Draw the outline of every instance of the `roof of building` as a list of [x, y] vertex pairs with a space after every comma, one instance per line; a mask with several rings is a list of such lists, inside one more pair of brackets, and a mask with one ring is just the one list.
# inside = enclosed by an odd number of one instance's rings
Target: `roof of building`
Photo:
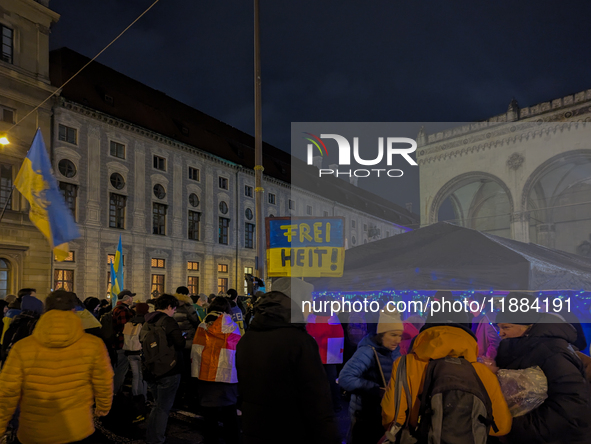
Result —
[[[253, 169], [255, 165], [254, 137], [247, 134], [229, 125], [95, 61], [86, 68], [64, 87], [61, 93], [63, 98], [154, 132], [248, 169]], [[292, 184], [291, 169], [297, 167], [298, 175], [296, 186], [323, 197], [402, 226], [418, 226], [419, 217], [398, 205], [336, 177], [318, 177], [318, 170], [284, 151], [267, 143], [263, 143], [264, 158], [263, 163], [265, 175]], [[50, 77], [52, 85], [59, 87], [87, 63], [90, 59], [68, 48], [62, 48], [50, 52]]]

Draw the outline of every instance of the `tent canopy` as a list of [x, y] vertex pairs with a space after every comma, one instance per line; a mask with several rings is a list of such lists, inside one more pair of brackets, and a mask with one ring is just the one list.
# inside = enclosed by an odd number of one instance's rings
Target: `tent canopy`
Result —
[[591, 290], [591, 259], [529, 243], [524, 243], [443, 222], [439, 222], [430, 226], [363, 245], [347, 250], [345, 256], [344, 272], [343, 277], [306, 279], [315, 286], [315, 291], [360, 292], [386, 290], [433, 290], [437, 289], [460, 290], [474, 289], [519, 290]]

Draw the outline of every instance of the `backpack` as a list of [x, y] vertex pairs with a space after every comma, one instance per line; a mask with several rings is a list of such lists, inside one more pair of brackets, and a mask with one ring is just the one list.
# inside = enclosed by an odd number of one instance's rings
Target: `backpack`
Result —
[[111, 345], [115, 343], [116, 338], [113, 315], [113, 311], [111, 310], [103, 315], [100, 320], [101, 326], [101, 335], [105, 343]]
[[6, 332], [2, 346], [2, 363], [6, 360], [9, 352], [15, 343], [31, 335], [39, 318], [39, 315], [33, 316], [26, 314], [21, 314], [14, 319]]
[[[387, 433], [385, 442], [396, 442], [396, 435], [402, 432], [399, 442], [415, 442], [421, 444], [486, 444], [491, 427], [498, 432], [492, 413], [492, 403], [488, 394], [473, 365], [462, 357], [447, 357], [431, 361], [426, 369], [423, 390], [420, 396], [420, 405], [417, 430], [411, 431], [408, 427], [408, 416], [405, 426], [395, 423]], [[405, 357], [402, 356], [396, 378], [396, 416], [398, 412], [400, 392], [398, 382], [401, 377], [407, 399], [410, 395], [407, 384], [406, 372]]]
[[134, 324], [131, 322], [127, 322], [124, 326], [123, 333], [124, 339], [123, 350], [137, 352], [142, 350], [142, 346], [140, 340], [140, 332], [142, 328], [143, 324], [141, 323]]
[[163, 315], [157, 322], [153, 323], [148, 322], [144, 323], [140, 333], [140, 340], [143, 352], [143, 364], [146, 369], [153, 377], [157, 378], [162, 376], [174, 368], [177, 363], [177, 353], [173, 345], [169, 345], [167, 335], [165, 330], [163, 324], [167, 316]]

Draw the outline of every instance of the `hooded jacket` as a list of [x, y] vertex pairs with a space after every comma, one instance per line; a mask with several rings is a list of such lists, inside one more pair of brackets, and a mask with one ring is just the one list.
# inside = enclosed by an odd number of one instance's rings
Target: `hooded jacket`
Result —
[[573, 326], [554, 316], [545, 314], [544, 317], [552, 316], [553, 323], [535, 323], [524, 336], [502, 340], [497, 353], [497, 366], [504, 369], [523, 369], [538, 365], [547, 377], [548, 385], [548, 397], [541, 406], [523, 416], [514, 418], [511, 432], [507, 438], [510, 443], [586, 443], [590, 442], [591, 424], [591, 399], [589, 383], [583, 377], [583, 365], [571, 346], [577, 339], [577, 333]]
[[187, 349], [191, 349], [197, 326], [200, 324], [199, 318], [195, 309], [193, 306], [193, 302], [190, 296], [176, 293], [174, 295], [178, 300], [180, 304], [173, 317], [178, 324], [181, 330], [185, 335], [186, 340], [185, 347]]
[[[490, 435], [497, 436], [506, 435], [510, 431], [512, 418], [496, 377], [485, 365], [477, 362], [478, 350], [478, 345], [474, 336], [459, 326], [443, 325], [437, 325], [424, 329], [415, 339], [410, 353], [406, 355], [407, 363], [407, 376], [412, 402], [410, 425], [416, 428], [419, 409], [419, 395], [422, 391], [422, 385], [425, 371], [431, 359], [437, 359], [449, 356], [456, 357], [462, 356], [472, 364], [483, 384], [491, 400], [493, 417], [499, 432], [490, 431]], [[391, 379], [381, 404], [382, 408], [382, 422], [385, 427], [389, 426], [395, 418], [395, 395], [394, 390], [397, 370], [400, 358], [393, 365]], [[400, 409], [397, 420], [398, 424], [404, 424], [406, 420], [406, 411], [409, 405], [403, 392], [400, 401]]]
[[286, 444], [314, 443], [335, 444], [340, 442], [334, 418], [329, 385], [322, 364], [317, 343], [306, 331], [301, 310], [293, 313], [299, 323], [291, 323], [291, 299], [280, 292], [270, 292], [257, 302], [254, 317], [249, 329], [237, 344], [236, 361], [240, 393], [242, 397], [242, 430], [245, 444], [275, 443], [279, 439]]
[[80, 441], [94, 432], [93, 415], [93, 403], [100, 411], [110, 411], [113, 393], [113, 374], [106, 348], [101, 340], [84, 332], [79, 318], [71, 311], [52, 310], [41, 316], [32, 335], [17, 342], [11, 350], [0, 377], [0, 435], [4, 434], [8, 423], [20, 402], [20, 422], [17, 437], [24, 444], [47, 444]]
[[378, 418], [380, 413], [381, 387], [385, 388], [375, 355], [374, 350], [375, 349], [387, 384], [390, 379], [394, 361], [401, 355], [399, 346], [393, 351], [375, 343], [371, 335], [367, 335], [360, 342], [357, 351], [345, 365], [339, 375], [339, 385], [352, 394], [348, 412], [353, 416], [357, 411], [369, 414], [377, 414]]

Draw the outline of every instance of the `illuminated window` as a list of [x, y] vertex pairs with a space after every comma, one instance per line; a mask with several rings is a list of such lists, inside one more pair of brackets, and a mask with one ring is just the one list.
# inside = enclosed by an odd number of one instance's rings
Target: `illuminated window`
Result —
[[152, 274], [151, 279], [151, 294], [154, 299], [164, 293], [165, 277], [164, 275]]
[[187, 264], [187, 269], [193, 271], [199, 271], [199, 262], [192, 261], [188, 261]]
[[154, 268], [165, 268], [165, 259], [152, 258], [151, 261], [151, 267]]
[[199, 277], [195, 276], [189, 276], [188, 279], [187, 285], [190, 294], [195, 295], [199, 293]]
[[227, 292], [228, 288], [228, 278], [218, 278], [218, 294], [223, 293], [221, 294], [225, 294]]
[[225, 273], [229, 272], [228, 271], [228, 265], [226, 264], [218, 264], [218, 272]]
[[[107, 264], [113, 264], [115, 263], [115, 259], [116, 255], [114, 254], [108, 254], [108, 259]], [[123, 255], [122, 260], [124, 266], [125, 264], [125, 255]]]
[[61, 288], [67, 291], [74, 291], [74, 270], [55, 269], [54, 272], [54, 291]]

